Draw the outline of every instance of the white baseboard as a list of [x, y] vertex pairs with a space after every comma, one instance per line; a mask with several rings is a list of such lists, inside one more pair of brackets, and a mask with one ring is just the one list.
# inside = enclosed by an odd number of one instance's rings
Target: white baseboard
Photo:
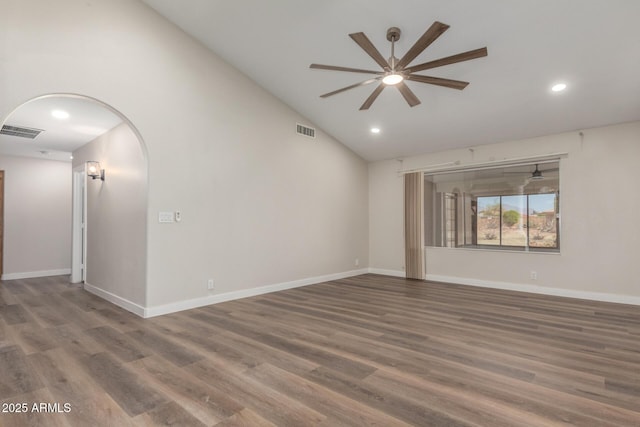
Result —
[[392, 270], [373, 268], [369, 268], [368, 273], [375, 274], [405, 278], [406, 276], [406, 272], [401, 270]]
[[144, 317], [145, 313], [145, 308], [139, 305], [121, 297], [85, 282], [84, 287], [85, 290], [106, 300], [128, 311], [141, 317]]
[[31, 272], [11, 273], [3, 274], [0, 279], [1, 280], [10, 280], [23, 279], [45, 277], [52, 276], [67, 275], [71, 274], [71, 268], [64, 268], [66, 269], [46, 270]]
[[359, 269], [350, 271], [308, 278], [287, 282], [243, 290], [235, 291], [198, 298], [152, 307], [147, 307], [144, 311], [143, 317], [147, 318], [214, 304], [223, 302], [260, 295], [273, 292], [336, 280], [368, 273], [368, 269]]
[[548, 287], [526, 284], [520, 284], [505, 282], [498, 282], [457, 277], [426, 274], [426, 280], [440, 282], [490, 288], [524, 292], [589, 300], [636, 305], [640, 305], [640, 297], [625, 295], [583, 291], [559, 288]]

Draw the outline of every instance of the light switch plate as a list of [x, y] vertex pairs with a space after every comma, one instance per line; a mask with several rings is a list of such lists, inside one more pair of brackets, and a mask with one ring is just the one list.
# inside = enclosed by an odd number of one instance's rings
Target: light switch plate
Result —
[[160, 211], [158, 217], [159, 222], [162, 223], [173, 223], [174, 221], [174, 213], [170, 211]]

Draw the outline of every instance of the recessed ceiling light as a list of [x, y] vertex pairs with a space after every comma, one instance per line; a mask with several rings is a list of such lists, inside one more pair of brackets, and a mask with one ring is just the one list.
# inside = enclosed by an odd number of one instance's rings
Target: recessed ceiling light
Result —
[[377, 134], [381, 132], [381, 129], [376, 127], [371, 128], [371, 133]]
[[61, 120], [68, 119], [70, 115], [69, 114], [69, 113], [63, 110], [54, 110], [50, 113], [53, 117]]
[[554, 85], [553, 85], [551, 89], [554, 92], [560, 92], [566, 89], [567, 85], [564, 83], [558, 83]]

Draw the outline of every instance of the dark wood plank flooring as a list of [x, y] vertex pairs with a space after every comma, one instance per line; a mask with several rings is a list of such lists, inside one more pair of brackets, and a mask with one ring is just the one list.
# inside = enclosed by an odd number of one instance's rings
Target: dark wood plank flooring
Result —
[[[65, 276], [0, 282], [0, 410], [0, 426], [127, 426], [132, 425], [231, 426], [640, 426], [640, 307], [400, 279], [375, 275], [364, 275], [143, 320], [68, 283]], [[27, 404], [27, 413], [12, 413], [18, 404]], [[43, 403], [47, 412], [33, 412], [33, 405]]]

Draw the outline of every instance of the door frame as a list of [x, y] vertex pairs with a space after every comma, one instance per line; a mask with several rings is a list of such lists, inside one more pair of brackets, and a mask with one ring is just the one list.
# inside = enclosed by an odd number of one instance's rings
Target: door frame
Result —
[[70, 283], [76, 283], [85, 282], [86, 278], [86, 210], [87, 206], [86, 201], [86, 179], [87, 177], [84, 164], [76, 167], [72, 169], [72, 243], [71, 266], [71, 274]]
[[4, 245], [3, 247], [4, 235], [4, 185], [5, 171], [0, 169], [0, 280], [3, 273]]

